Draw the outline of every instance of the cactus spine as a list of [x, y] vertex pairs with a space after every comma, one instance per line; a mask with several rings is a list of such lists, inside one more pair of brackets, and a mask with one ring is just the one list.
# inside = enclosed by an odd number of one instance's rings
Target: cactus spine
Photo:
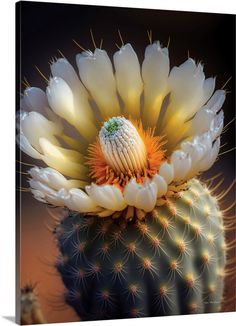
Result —
[[194, 178], [188, 184], [188, 189], [180, 194], [179, 198], [166, 201], [166, 205], [157, 207], [150, 213], [146, 215], [143, 221], [136, 220], [129, 223], [123, 219], [99, 218], [95, 216], [86, 216], [71, 212], [55, 229], [55, 234], [61, 254], [57, 262], [57, 268], [67, 289], [66, 302], [73, 307], [82, 320], [87, 320], [166, 315], [211, 312], [220, 311], [223, 289], [223, 281], [225, 262], [225, 249], [224, 230], [222, 218], [216, 199], [210, 194], [209, 190]]

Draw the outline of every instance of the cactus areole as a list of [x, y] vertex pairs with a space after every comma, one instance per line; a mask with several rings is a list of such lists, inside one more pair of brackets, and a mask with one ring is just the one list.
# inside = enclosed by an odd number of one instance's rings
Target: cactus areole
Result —
[[82, 320], [168, 315], [219, 311], [221, 307], [225, 261], [225, 247], [223, 217], [216, 198], [202, 181], [198, 180], [198, 175], [212, 166], [218, 156], [224, 117], [221, 108], [225, 99], [225, 90], [215, 90], [215, 78], [205, 78], [202, 65], [189, 58], [181, 65], [170, 70], [168, 49], [161, 46], [159, 42], [154, 42], [146, 47], [144, 60], [141, 65], [131, 44], [124, 44], [114, 55], [112, 63], [105, 50], [85, 51], [76, 56], [79, 75], [65, 58], [61, 58], [51, 64], [51, 76], [46, 92], [36, 87], [27, 87], [22, 98], [17, 140], [22, 150], [35, 159], [42, 160], [48, 167], [35, 166], [29, 170], [31, 191], [36, 199], [51, 206], [62, 207], [68, 213], [55, 228], [54, 232], [60, 252], [56, 265], [66, 288], [66, 302], [73, 307]]

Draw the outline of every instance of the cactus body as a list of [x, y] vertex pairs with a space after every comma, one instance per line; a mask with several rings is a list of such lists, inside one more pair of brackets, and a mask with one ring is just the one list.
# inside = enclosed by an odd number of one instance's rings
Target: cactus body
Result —
[[56, 227], [55, 232], [61, 254], [56, 265], [67, 289], [66, 302], [73, 307], [82, 320], [87, 320], [152, 316], [195, 313], [216, 312], [220, 310], [223, 288], [223, 278], [225, 263], [225, 248], [223, 223], [220, 211], [215, 198], [210, 193], [198, 180], [193, 180], [188, 183], [188, 189], [181, 193], [179, 198], [168, 200], [166, 205], [157, 207], [141, 221], [137, 220], [129, 223], [121, 219], [101, 218], [72, 213], [67, 217]]

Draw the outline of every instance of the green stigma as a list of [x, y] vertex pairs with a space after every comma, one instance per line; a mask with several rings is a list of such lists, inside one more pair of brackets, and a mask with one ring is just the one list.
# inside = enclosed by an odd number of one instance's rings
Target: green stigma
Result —
[[115, 133], [115, 132], [119, 130], [120, 126], [120, 124], [116, 117], [110, 119], [104, 124], [104, 128], [106, 132], [107, 137], [108, 136]]

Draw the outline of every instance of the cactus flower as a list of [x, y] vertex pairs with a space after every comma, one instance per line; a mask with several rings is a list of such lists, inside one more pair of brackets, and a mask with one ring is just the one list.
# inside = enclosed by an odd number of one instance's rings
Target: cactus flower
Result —
[[[205, 78], [202, 65], [189, 58], [178, 67], [170, 68], [168, 49], [164, 47], [158, 41], [146, 46], [144, 61], [140, 64], [133, 47], [129, 44], [125, 44], [114, 54], [112, 63], [105, 50], [95, 48], [95, 52], [85, 51], [76, 56], [78, 74], [66, 58], [61, 58], [51, 64], [51, 75], [46, 92], [33, 86], [26, 89], [21, 100], [21, 110], [18, 116], [19, 128], [17, 139], [21, 150], [38, 161], [39, 165], [29, 169], [31, 191], [37, 200], [56, 206], [66, 207], [75, 212], [97, 215], [101, 217], [115, 216], [119, 211], [126, 220], [139, 217], [164, 203], [169, 198], [173, 196], [173, 190], [182, 188], [191, 179], [212, 166], [218, 155], [224, 116], [221, 108], [225, 99], [225, 90], [215, 90], [215, 78]], [[40, 167], [42, 160], [48, 167]]]

